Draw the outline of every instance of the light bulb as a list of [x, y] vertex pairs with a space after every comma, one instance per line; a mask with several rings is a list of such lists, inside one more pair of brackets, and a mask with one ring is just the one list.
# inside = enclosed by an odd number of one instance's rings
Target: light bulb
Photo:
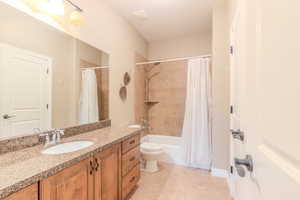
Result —
[[76, 10], [72, 12], [70, 16], [70, 20], [71, 24], [76, 25], [74, 26], [79, 26], [83, 23], [84, 19], [80, 11]]
[[58, 15], [64, 15], [64, 4], [63, 0], [42, 0], [37, 3], [38, 4], [37, 6], [40, 10], [49, 14]]

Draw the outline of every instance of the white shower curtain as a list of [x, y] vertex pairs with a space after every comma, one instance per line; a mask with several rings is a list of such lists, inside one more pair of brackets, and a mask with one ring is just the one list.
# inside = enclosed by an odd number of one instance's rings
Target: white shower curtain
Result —
[[97, 84], [96, 74], [94, 70], [90, 69], [86, 69], [82, 71], [82, 81], [81, 79], [82, 85], [81, 89], [79, 117], [80, 124], [92, 123], [95, 122], [99, 121], [98, 101]]
[[188, 61], [187, 95], [186, 97], [185, 112], [184, 122], [182, 134], [182, 138], [183, 158], [187, 166], [196, 168], [209, 169], [211, 168], [211, 147], [212, 149], [211, 140], [211, 113], [210, 115], [211, 107], [211, 85], [210, 70], [209, 68], [210, 62], [209, 58], [200, 58], [198, 59], [192, 59]]

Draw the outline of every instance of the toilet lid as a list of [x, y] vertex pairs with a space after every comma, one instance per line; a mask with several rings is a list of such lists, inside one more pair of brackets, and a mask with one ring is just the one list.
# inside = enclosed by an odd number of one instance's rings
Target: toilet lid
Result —
[[158, 144], [145, 142], [141, 144], [141, 150], [147, 152], [155, 152], [160, 151], [162, 150], [162, 146]]

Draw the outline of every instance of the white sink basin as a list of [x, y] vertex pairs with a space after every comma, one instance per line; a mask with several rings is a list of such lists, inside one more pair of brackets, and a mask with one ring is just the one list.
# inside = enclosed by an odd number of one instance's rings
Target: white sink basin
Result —
[[127, 127], [132, 128], [141, 128], [141, 125], [137, 124], [133, 124], [135, 125], [130, 125]]
[[90, 141], [71, 141], [73, 142], [69, 142], [56, 145], [52, 147], [50, 147], [42, 151], [43, 154], [54, 155], [62, 154], [76, 151], [82, 149], [86, 148], [94, 144], [94, 142]]

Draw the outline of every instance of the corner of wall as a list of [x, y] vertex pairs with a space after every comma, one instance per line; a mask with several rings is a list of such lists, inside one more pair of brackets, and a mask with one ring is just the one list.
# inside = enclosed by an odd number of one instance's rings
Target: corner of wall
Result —
[[230, 77], [229, 42], [229, 22], [228, 1], [214, 1], [213, 16], [213, 37], [212, 41], [213, 47], [213, 65], [212, 69], [213, 91], [213, 129], [212, 133], [213, 141], [213, 164], [215, 168], [220, 169], [228, 169], [230, 162], [230, 139], [230, 131], [229, 133], [230, 125], [230, 117], [229, 113], [230, 103]]

